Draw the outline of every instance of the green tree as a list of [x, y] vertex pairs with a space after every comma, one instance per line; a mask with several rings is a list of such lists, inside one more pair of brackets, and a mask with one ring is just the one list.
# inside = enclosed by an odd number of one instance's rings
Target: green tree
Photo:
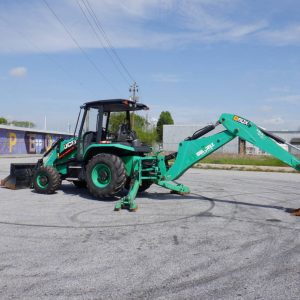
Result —
[[174, 124], [174, 122], [170, 112], [168, 111], [162, 111], [159, 117], [157, 124], [157, 129], [156, 127], [157, 134], [157, 138], [158, 142], [162, 142], [163, 138], [163, 125], [170, 125]]
[[[143, 116], [137, 115], [135, 112], [134, 117], [134, 130], [141, 141], [149, 145], [153, 145], [155, 143], [156, 139], [156, 128], [151, 127], [148, 121]], [[120, 124], [125, 122], [126, 120], [126, 113], [122, 112], [120, 113], [112, 113], [110, 117], [109, 127], [109, 131], [113, 133], [117, 132]], [[133, 115], [131, 113], [131, 124]]]
[[0, 117], [0, 124], [2, 124], [7, 125], [8, 123], [7, 119], [3, 117]]
[[109, 123], [109, 129], [108, 127], [109, 132], [114, 133], [116, 133], [118, 131], [120, 123], [125, 123], [126, 121], [126, 113], [124, 112], [120, 112], [122, 113], [111, 113]]
[[31, 128], [35, 127], [35, 124], [33, 122], [29, 121], [19, 121], [15, 120], [11, 122], [12, 125], [20, 127], [24, 127]]

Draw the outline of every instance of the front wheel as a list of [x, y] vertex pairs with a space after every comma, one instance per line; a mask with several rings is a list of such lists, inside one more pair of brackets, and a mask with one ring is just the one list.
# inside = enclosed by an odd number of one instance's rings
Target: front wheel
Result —
[[35, 171], [33, 179], [33, 185], [36, 192], [43, 194], [52, 194], [60, 187], [61, 183], [61, 179], [60, 175], [57, 171], [56, 169], [51, 166], [41, 166]]
[[87, 186], [91, 194], [98, 198], [109, 197], [116, 195], [123, 187], [125, 183], [126, 179], [126, 175], [124, 163], [118, 156], [106, 153], [102, 153], [95, 156], [91, 159], [87, 165], [86, 172], [86, 176]]

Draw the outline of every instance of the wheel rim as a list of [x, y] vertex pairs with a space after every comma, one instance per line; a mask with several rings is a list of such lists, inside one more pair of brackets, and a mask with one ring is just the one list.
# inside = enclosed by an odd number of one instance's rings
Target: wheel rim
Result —
[[109, 167], [107, 165], [103, 164], [98, 164], [92, 169], [92, 173], [91, 175], [94, 185], [100, 188], [104, 188], [104, 187], [108, 186], [111, 181], [111, 171]]
[[44, 173], [40, 173], [42, 174], [38, 175], [36, 180], [39, 187], [43, 189], [46, 189], [49, 183], [49, 179], [47, 175]]

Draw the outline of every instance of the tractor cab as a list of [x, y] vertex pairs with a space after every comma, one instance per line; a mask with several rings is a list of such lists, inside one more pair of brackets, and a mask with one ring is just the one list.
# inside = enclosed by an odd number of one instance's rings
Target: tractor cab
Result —
[[[132, 147], [138, 151], [140, 150], [145, 153], [151, 151], [150, 147], [146, 146], [141, 143], [132, 127], [131, 116], [131, 112], [150, 109], [146, 105], [129, 100], [123, 99], [113, 99], [111, 100], [101, 100], [88, 102], [81, 106], [80, 112], [78, 118], [75, 133], [78, 137], [77, 141], [78, 147], [77, 157], [80, 159], [83, 155], [87, 148], [93, 144], [119, 144]], [[119, 123], [117, 124], [111, 122], [113, 114], [118, 114]], [[80, 127], [78, 125], [80, 120]]]

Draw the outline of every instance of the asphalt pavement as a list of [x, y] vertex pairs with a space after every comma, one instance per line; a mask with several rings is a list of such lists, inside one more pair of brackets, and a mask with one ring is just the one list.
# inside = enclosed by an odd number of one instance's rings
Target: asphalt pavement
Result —
[[[171, 194], [165, 189], [155, 186], [150, 187], [148, 191], [139, 195], [137, 201], [139, 208], [138, 212], [113, 211], [115, 200], [97, 201], [84, 189], [79, 189], [68, 183], [63, 183], [62, 188], [53, 195], [40, 195], [29, 189], [17, 190], [0, 189], [0, 299], [300, 299], [300, 218], [290, 215], [291, 209], [300, 207], [300, 175], [292, 173], [276, 173], [191, 169], [178, 181], [191, 187], [191, 194], [183, 196]], [[0, 179], [7, 175], [11, 159], [0, 158]], [[30, 162], [36, 158], [13, 158], [14, 162]]]

